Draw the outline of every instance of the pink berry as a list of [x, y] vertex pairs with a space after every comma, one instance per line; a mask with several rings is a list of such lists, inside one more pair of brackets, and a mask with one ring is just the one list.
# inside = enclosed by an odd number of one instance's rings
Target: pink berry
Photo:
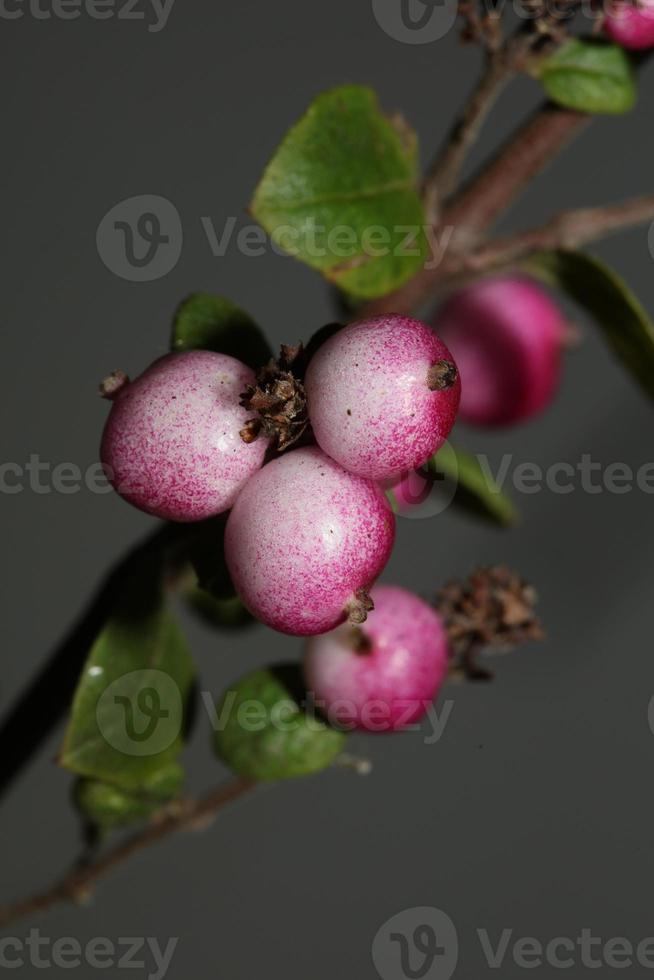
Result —
[[368, 597], [365, 593], [385, 566], [393, 545], [395, 526], [394, 517], [382, 489], [375, 483], [349, 473], [315, 447], [297, 449], [267, 464], [250, 479], [239, 495], [227, 523], [225, 535], [225, 556], [236, 590], [253, 615], [276, 630], [295, 635], [311, 635], [327, 631], [350, 617], [354, 620], [365, 618]]
[[104, 390], [114, 399], [103, 435], [100, 453], [102, 462], [116, 491], [136, 507], [159, 517], [176, 521], [195, 521], [220, 513], [230, 507], [242, 485], [262, 464], [267, 444], [265, 438], [246, 444], [238, 434], [251, 414], [239, 405], [239, 395], [254, 379], [253, 372], [239, 361], [229, 356], [207, 351], [191, 351], [163, 356], [131, 383], [105, 385]]
[[310, 421], [318, 444], [330, 456], [352, 473], [378, 480], [391, 479], [404, 470], [418, 467], [437, 451], [447, 437], [454, 423], [460, 395], [460, 382], [451, 354], [432, 329], [418, 320], [396, 315], [388, 315], [360, 321], [343, 328], [322, 345], [309, 363], [305, 383]]
[[559, 309], [543, 289], [525, 279], [509, 277], [484, 279], [464, 288], [450, 297], [437, 316], [436, 326], [453, 353], [461, 374], [462, 387], [460, 419], [473, 424], [493, 426], [510, 425], [537, 414], [551, 402], [559, 381], [565, 322]]
[[654, 46], [654, 0], [636, 0], [629, 2], [613, 2], [609, 7], [604, 23], [605, 32], [610, 38], [625, 48], [635, 50], [647, 49]]
[[340, 721], [368, 731], [395, 731], [415, 722], [426, 712], [446, 676], [448, 665], [448, 644], [446, 632], [439, 616], [425, 601], [400, 587], [379, 585], [371, 591], [375, 606], [364, 626], [357, 628], [342, 626], [328, 634], [313, 638], [308, 642], [304, 670], [308, 689], [315, 697], [317, 705], [334, 724]]

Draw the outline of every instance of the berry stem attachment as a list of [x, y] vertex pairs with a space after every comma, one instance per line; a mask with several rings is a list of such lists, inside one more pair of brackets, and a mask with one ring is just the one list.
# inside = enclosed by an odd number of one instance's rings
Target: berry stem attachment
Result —
[[128, 384], [130, 380], [126, 372], [119, 370], [114, 370], [99, 383], [99, 392], [101, 397], [112, 401], [124, 387]]
[[353, 597], [347, 605], [346, 609], [348, 616], [348, 622], [354, 626], [360, 625], [366, 621], [368, 612], [374, 610], [374, 604], [368, 592], [364, 589], [358, 589], [355, 593]]
[[441, 391], [449, 389], [456, 383], [458, 376], [458, 371], [456, 366], [452, 361], [446, 360], [439, 360], [428, 370], [427, 377], [427, 385], [431, 391]]

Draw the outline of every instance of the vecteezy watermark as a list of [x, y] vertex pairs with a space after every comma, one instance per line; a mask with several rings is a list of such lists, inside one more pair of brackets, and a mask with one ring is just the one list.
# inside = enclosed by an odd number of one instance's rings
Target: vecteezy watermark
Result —
[[[635, 469], [626, 463], [616, 461], [605, 464], [593, 459], [591, 454], [582, 454], [576, 462], [557, 461], [545, 466], [529, 461], [516, 461], [513, 454], [503, 454], [498, 465], [493, 464], [486, 454], [475, 454], [472, 458], [478, 466], [478, 474], [490, 496], [498, 495], [508, 488], [512, 493], [530, 495], [546, 492], [558, 495], [567, 495], [578, 492], [594, 495], [605, 493], [622, 495], [636, 491], [647, 494], [654, 494], [654, 461], [648, 461]], [[414, 471], [404, 471], [389, 492], [400, 516], [411, 519], [423, 519], [432, 517], [446, 509], [452, 501], [461, 482], [457, 457], [452, 453], [446, 472], [439, 470], [437, 455], [435, 463]]]
[[[537, 937], [516, 935], [512, 928], [505, 928], [495, 935], [484, 928], [477, 928], [472, 938], [463, 944], [468, 958], [480, 953], [486, 968], [493, 970], [505, 969], [509, 964], [528, 970], [541, 968], [564, 969], [580, 968], [595, 969], [606, 967], [619, 970], [634, 967], [654, 970], [654, 936], [634, 941], [622, 936], [605, 938], [594, 935], [591, 928], [584, 927], [574, 936]], [[371, 952], [374, 966], [382, 980], [447, 980], [456, 974], [460, 938], [452, 919], [439, 908], [417, 907], [400, 911], [382, 925], [373, 939]]]
[[[328, 704], [309, 693], [299, 702], [290, 698], [281, 700], [271, 708], [257, 699], [238, 700], [235, 691], [228, 691], [217, 708], [211, 692], [201, 691], [201, 700], [214, 731], [223, 731], [228, 723], [235, 724], [245, 733], [256, 733], [270, 728], [285, 734], [294, 733], [301, 725], [303, 730], [322, 731], [325, 723], [346, 732], [354, 730], [361, 720], [369, 731], [384, 732], [399, 726], [405, 731], [422, 730], [424, 744], [433, 745], [441, 739], [452, 714], [454, 702], [448, 699], [438, 707], [431, 701], [406, 698], [390, 700], [370, 699], [362, 703], [343, 698]], [[179, 685], [166, 671], [157, 669], [142, 669], [129, 672], [117, 678], [101, 690], [95, 709], [96, 722], [99, 734], [113, 749], [125, 755], [142, 757], [161, 754], [180, 736], [184, 722], [184, 705]], [[89, 677], [102, 685], [103, 668], [90, 666]]]
[[102, 464], [98, 462], [93, 463], [83, 469], [77, 464], [69, 462], [60, 462], [54, 463], [42, 460], [39, 454], [31, 454], [26, 462], [22, 463], [11, 461], [0, 462], [0, 494], [13, 495], [20, 494], [27, 490], [39, 495], [46, 495], [54, 493], [65, 495], [76, 494], [84, 488], [95, 494], [105, 494], [111, 492], [112, 488]]
[[[496, 464], [486, 454], [478, 453], [471, 457], [489, 494], [498, 494], [506, 489], [517, 494], [531, 495], [543, 492], [564, 495], [580, 492], [595, 495], [604, 493], [622, 495], [636, 491], [654, 495], [654, 461], [648, 461], [635, 468], [626, 463], [617, 461], [603, 463], [593, 459], [591, 454], [582, 454], [576, 462], [556, 461], [544, 466], [532, 461], [517, 460], [511, 453], [504, 454]], [[31, 454], [25, 462], [0, 461], [0, 495], [17, 495], [27, 491], [39, 495], [57, 494], [70, 495], [86, 490], [94, 494], [106, 494], [115, 489], [123, 495], [138, 487], [127, 479], [117, 480], [110, 467], [95, 462], [83, 467], [74, 462], [45, 460], [38, 454]], [[446, 470], [439, 468], [438, 461], [416, 470], [403, 472], [388, 492], [395, 501], [400, 515], [417, 520], [434, 516], [445, 510], [454, 498], [458, 485], [462, 482], [456, 455], [451, 452]]]
[[164, 197], [149, 194], [132, 197], [115, 204], [99, 223], [96, 235], [97, 251], [105, 265], [117, 276], [130, 281], [145, 282], [162, 278], [176, 266], [181, 254], [183, 242], [183, 232], [181, 219], [175, 206]]
[[[282, 257], [300, 257], [320, 264], [328, 258], [332, 269], [342, 263], [367, 261], [391, 256], [395, 258], [416, 257], [427, 253], [426, 268], [435, 268], [441, 263], [454, 232], [452, 225], [435, 230], [430, 224], [386, 226], [377, 224], [361, 227], [343, 224], [328, 227], [317, 222], [304, 222], [300, 225], [280, 224], [268, 233], [259, 224], [239, 223], [239, 218], [231, 215], [218, 224], [210, 215], [199, 216], [199, 225], [214, 258], [223, 258], [232, 247], [246, 257], [259, 258], [271, 252]], [[149, 194], [131, 197], [116, 204], [102, 217], [96, 232], [97, 251], [105, 266], [116, 275], [126, 280], [144, 282], [160, 279], [174, 269], [182, 253], [183, 239], [182, 221], [176, 207], [164, 197]]]
[[[96, 720], [99, 732], [107, 743], [117, 751], [130, 756], [153, 756], [165, 751], [180, 735], [184, 721], [184, 707], [180, 689], [172, 677], [163, 670], [151, 669], [140, 669], [124, 674], [106, 687], [99, 698], [96, 707]], [[91, 677], [96, 670], [102, 672], [102, 668], [90, 667]]]
[[[361, 703], [346, 698], [336, 699], [329, 704], [309, 693], [299, 702], [289, 699], [279, 701], [271, 710], [255, 698], [237, 702], [236, 692], [228, 691], [218, 710], [210, 693], [205, 691], [201, 697], [214, 731], [223, 731], [234, 712], [237, 725], [245, 732], [255, 733], [269, 727], [285, 733], [291, 733], [301, 726], [310, 730], [321, 731], [326, 721], [330, 726], [346, 732], [355, 730], [360, 720], [370, 732], [386, 732], [397, 727], [406, 732], [424, 729], [423, 742], [429, 746], [441, 740], [455, 705], [452, 700], [445, 700], [439, 708], [431, 701], [410, 698], [380, 699], [369, 699]], [[419, 721], [411, 720], [420, 717]]]
[[169, 938], [164, 947], [155, 937], [121, 937], [116, 940], [105, 937], [95, 937], [84, 943], [73, 937], [62, 937], [54, 939], [41, 935], [40, 930], [32, 928], [26, 938], [14, 937], [0, 937], [0, 970], [16, 970], [29, 965], [37, 969], [71, 969], [88, 968], [101, 970], [114, 969], [127, 969], [145, 971], [140, 974], [150, 980], [163, 980], [167, 973], [180, 937]]
[[458, 14], [458, 0], [372, 0], [372, 8], [376, 21], [385, 33], [395, 40], [409, 44], [427, 44], [443, 38], [455, 24]]
[[[457, 20], [458, 6], [457, 0], [371, 0], [374, 17], [381, 28], [389, 37], [406, 44], [428, 44], [441, 39], [452, 29]], [[570, 20], [578, 12], [588, 20], [597, 21], [601, 13], [620, 12], [630, 0], [584, 0], [573, 8], [567, 0], [543, 0], [537, 4], [519, 0], [483, 0], [483, 8], [488, 17], [501, 18], [507, 8], [516, 16], [526, 21], [542, 18], [563, 22]]]
[[385, 922], [376, 933], [372, 945], [372, 958], [376, 971], [383, 980], [448, 980], [454, 973], [458, 960], [458, 938], [456, 929], [450, 917], [444, 911], [430, 907], [416, 907], [401, 911]]
[[39, 21], [54, 19], [72, 21], [84, 16], [97, 21], [112, 19], [142, 23], [147, 22], [147, 30], [151, 33], [158, 33], [167, 25], [175, 0], [0, 0], [0, 19], [15, 21], [26, 17]]

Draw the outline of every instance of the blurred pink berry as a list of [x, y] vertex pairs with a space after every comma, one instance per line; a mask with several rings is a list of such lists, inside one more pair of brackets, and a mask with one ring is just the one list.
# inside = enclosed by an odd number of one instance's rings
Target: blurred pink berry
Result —
[[565, 322], [558, 307], [541, 287], [523, 278], [510, 277], [502, 278], [495, 277], [481, 280], [458, 291], [448, 299], [437, 315], [436, 327], [452, 351], [461, 374], [462, 391], [459, 415], [461, 420], [479, 425], [498, 426], [514, 424], [538, 413], [551, 403], [559, 381]]
[[339, 722], [370, 731], [396, 731], [416, 722], [428, 709], [444, 680], [448, 670], [448, 643], [446, 631], [438, 614], [424, 601], [410, 592], [395, 586], [377, 585], [371, 593], [375, 607], [362, 627], [342, 626], [328, 634], [312, 638], [308, 643], [304, 669], [307, 687], [316, 700], [317, 706], [334, 725]]
[[418, 467], [438, 450], [447, 437], [455, 421], [460, 393], [460, 381], [451, 354], [432, 329], [418, 320], [396, 315], [388, 315], [360, 321], [343, 328], [322, 345], [309, 363], [305, 383], [310, 421], [318, 444], [330, 456], [352, 473], [378, 480], [393, 478], [402, 471]]
[[183, 522], [201, 520], [230, 508], [242, 484], [262, 465], [267, 445], [265, 438], [246, 444], [238, 433], [252, 415], [239, 405], [240, 394], [254, 379], [253, 371], [231, 356], [205, 351], [192, 351], [168, 355], [158, 360], [131, 383], [117, 374], [101, 389], [114, 401], [103, 433], [100, 456], [111, 482], [119, 494], [136, 507], [161, 518]]
[[613, 40], [625, 48], [635, 50], [647, 49], [654, 46], [654, 0], [636, 0], [632, 3], [625, 0], [618, 2], [613, 0], [609, 5], [604, 24], [605, 33]]
[[354, 621], [362, 621], [369, 606], [366, 592], [386, 565], [394, 542], [395, 519], [383, 492], [377, 484], [347, 472], [316, 447], [297, 449], [269, 463], [249, 480], [238, 497], [227, 523], [225, 537], [225, 558], [237, 592], [253, 615], [276, 630], [295, 635], [312, 635], [331, 629], [349, 617]]

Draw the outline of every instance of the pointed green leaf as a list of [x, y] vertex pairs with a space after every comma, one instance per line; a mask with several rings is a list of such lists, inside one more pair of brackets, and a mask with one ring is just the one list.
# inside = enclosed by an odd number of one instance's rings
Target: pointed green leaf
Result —
[[560, 290], [592, 315], [615, 354], [650, 397], [654, 397], [654, 323], [640, 303], [620, 277], [596, 258], [580, 252], [557, 250], [536, 255], [526, 262], [527, 270]]
[[553, 101], [576, 111], [600, 114], [624, 113], [633, 108], [637, 97], [637, 85], [634, 69], [627, 53], [618, 45], [596, 39], [570, 38], [549, 57], [538, 63], [535, 72], [547, 94]]
[[280, 247], [317, 270], [345, 291], [362, 298], [380, 297], [413, 276], [422, 265], [425, 253], [424, 214], [418, 191], [416, 139], [405, 123], [383, 116], [373, 90], [359, 86], [344, 86], [319, 95], [296, 125], [289, 132], [268, 165], [257, 188], [251, 207], [253, 214]]
[[181, 303], [175, 314], [171, 342], [171, 351], [209, 350], [236, 357], [255, 370], [265, 364], [273, 354], [261, 330], [249, 315], [228, 298], [204, 293], [197, 293], [190, 296]]
[[235, 772], [256, 780], [276, 780], [311, 774], [329, 766], [344, 747], [346, 735], [329, 727], [312, 713], [305, 712], [299, 669], [295, 663], [256, 671], [247, 675], [231, 686], [223, 695], [217, 707], [214, 744], [216, 755]]
[[136, 790], [175, 760], [182, 746], [187, 707], [193, 684], [193, 666], [185, 640], [175, 620], [160, 596], [154, 592], [146, 598], [131, 594], [114, 613], [94, 643], [77, 687], [60, 757], [61, 764], [75, 773], [103, 781], [128, 790]]

